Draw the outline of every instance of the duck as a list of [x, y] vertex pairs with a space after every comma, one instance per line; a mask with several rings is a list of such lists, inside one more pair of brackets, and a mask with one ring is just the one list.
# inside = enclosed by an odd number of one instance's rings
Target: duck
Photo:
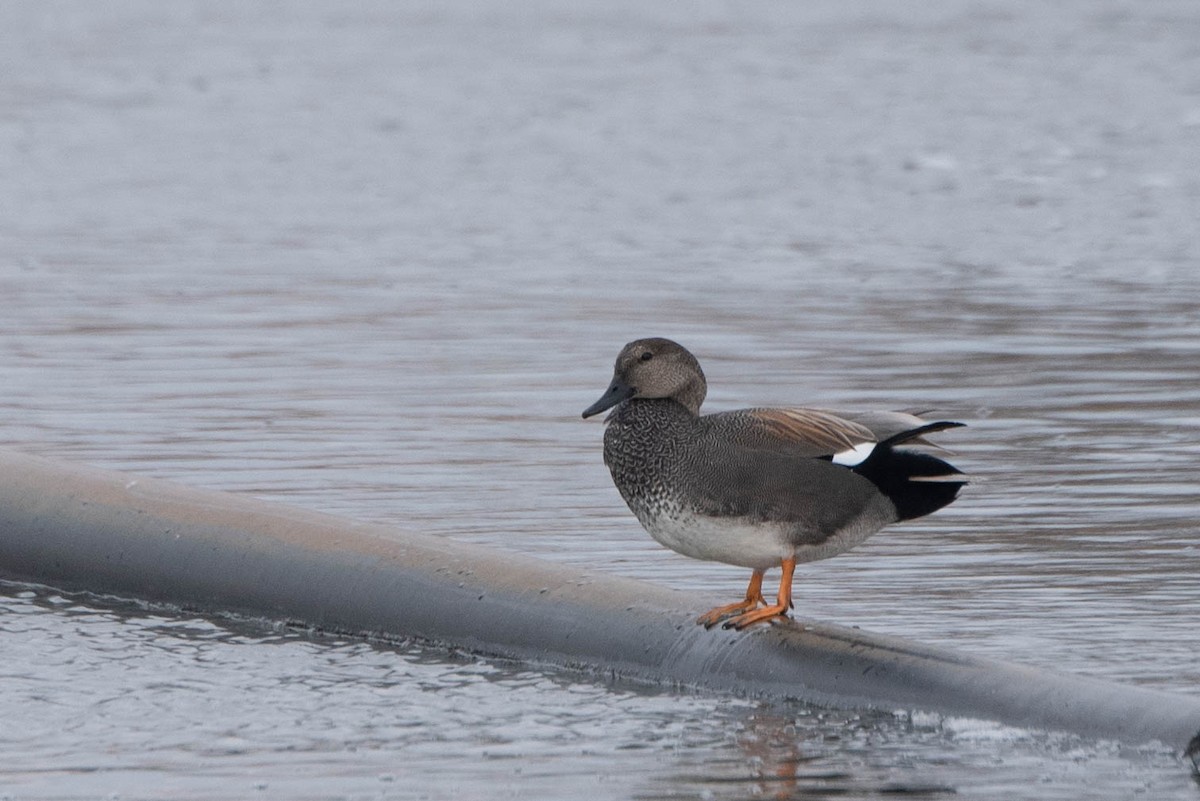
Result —
[[[698, 359], [677, 341], [653, 336], [628, 342], [617, 356], [611, 381], [599, 399], [583, 411], [584, 420], [606, 411], [602, 456], [620, 495], [646, 531], [660, 544], [685, 556], [748, 568], [752, 573], [744, 598], [701, 614], [696, 622], [708, 628], [718, 624], [737, 630], [786, 618], [794, 605], [792, 585], [796, 564], [829, 558], [855, 547], [887, 525], [928, 515], [955, 500], [968, 477], [929, 450], [940, 450], [925, 436], [965, 425], [954, 421], [929, 421], [909, 412], [848, 412], [806, 407], [759, 407], [700, 414], [708, 386]], [[763, 594], [764, 573], [776, 567], [782, 569], [776, 600], [768, 604]]]

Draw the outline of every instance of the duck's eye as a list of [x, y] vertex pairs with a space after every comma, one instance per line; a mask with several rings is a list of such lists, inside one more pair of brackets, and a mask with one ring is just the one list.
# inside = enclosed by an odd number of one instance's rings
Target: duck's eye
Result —
[[653, 356], [653, 352], [646, 351], [641, 354], [640, 359], [642, 361], [649, 361]]

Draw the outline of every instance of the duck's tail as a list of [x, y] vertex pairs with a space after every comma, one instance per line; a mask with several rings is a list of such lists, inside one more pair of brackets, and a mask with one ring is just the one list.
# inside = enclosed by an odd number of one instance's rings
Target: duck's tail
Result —
[[926, 453], [896, 448], [904, 443], [925, 444], [923, 437], [928, 434], [965, 425], [957, 422], [940, 421], [931, 423], [901, 432], [878, 443], [867, 458], [851, 469], [869, 480], [892, 501], [897, 510], [897, 520], [906, 520], [927, 515], [949, 504], [956, 498], [961, 487], [968, 483], [967, 476], [945, 461]]

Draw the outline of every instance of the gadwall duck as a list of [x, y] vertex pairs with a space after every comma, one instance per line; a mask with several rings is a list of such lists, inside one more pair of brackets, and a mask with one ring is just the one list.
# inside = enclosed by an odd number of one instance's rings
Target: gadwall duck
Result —
[[[618, 491], [646, 530], [660, 543], [684, 555], [746, 567], [753, 571], [744, 600], [705, 612], [696, 622], [709, 627], [723, 621], [726, 628], [738, 628], [786, 616], [792, 605], [792, 579], [796, 564], [835, 556], [859, 544], [887, 524], [924, 516], [952, 502], [967, 478], [948, 463], [928, 453], [898, 447], [902, 445], [930, 445], [923, 436], [963, 424], [949, 421], [929, 422], [902, 412], [850, 413], [808, 408], [754, 408], [700, 415], [708, 385], [697, 359], [677, 342], [659, 337], [629, 342], [617, 357], [612, 381], [600, 399], [583, 412], [584, 419], [613, 408], [605, 423], [604, 458]], [[761, 593], [765, 570], [777, 566], [783, 568], [776, 603], [768, 604]]]

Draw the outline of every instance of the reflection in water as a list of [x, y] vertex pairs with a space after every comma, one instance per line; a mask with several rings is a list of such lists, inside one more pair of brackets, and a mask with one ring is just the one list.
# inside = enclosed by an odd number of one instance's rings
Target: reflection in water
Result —
[[830, 712], [803, 712], [797, 716], [795, 709], [762, 706], [739, 721], [736, 743], [739, 753], [720, 760], [706, 762], [695, 774], [676, 777], [680, 785], [742, 785], [742, 791], [755, 797], [785, 799], [799, 796], [830, 795], [867, 797], [875, 794], [929, 796], [957, 793], [955, 786], [932, 783], [928, 780], [939, 772], [932, 764], [919, 771], [907, 770], [872, 752], [870, 741], [900, 728], [892, 716], [859, 717]]

